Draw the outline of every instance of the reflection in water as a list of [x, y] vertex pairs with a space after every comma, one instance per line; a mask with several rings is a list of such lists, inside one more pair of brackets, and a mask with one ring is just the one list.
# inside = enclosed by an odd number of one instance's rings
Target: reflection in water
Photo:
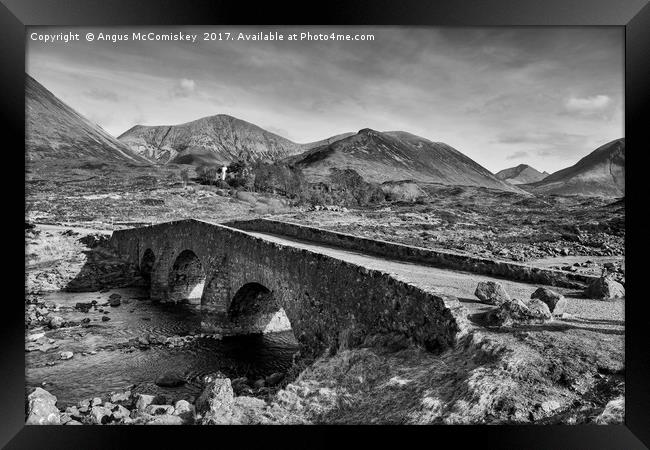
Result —
[[[121, 289], [105, 293], [51, 293], [45, 296], [45, 302], [59, 304], [60, 310], [56, 314], [67, 320], [80, 321], [86, 317], [91, 320], [87, 328], [77, 327], [46, 331], [46, 338], [53, 339], [57, 348], [26, 353], [27, 387], [42, 386], [58, 397], [58, 406], [65, 406], [93, 396], [100, 396], [105, 399], [108, 392], [123, 390], [134, 384], [136, 392], [163, 393], [175, 399], [186, 398], [199, 393], [203, 386], [201, 380], [203, 375], [220, 371], [230, 377], [246, 376], [252, 380], [286, 370], [291, 366], [293, 356], [299, 348], [291, 331], [261, 335], [226, 337], [220, 340], [208, 337], [198, 338], [180, 347], [153, 346], [148, 349], [109, 349], [114, 345], [145, 336], [162, 341], [167, 337], [201, 334], [200, 306], [184, 304], [180, 305], [154, 304], [147, 299], [147, 292], [135, 289]], [[162, 388], [154, 384], [156, 377], [170, 371], [182, 372], [188, 382], [183, 386], [175, 388]], [[119, 307], [99, 306], [115, 291], [122, 295], [122, 303]], [[76, 302], [89, 302], [97, 299], [98, 305], [87, 314], [73, 309]], [[61, 361], [58, 353], [62, 351], [74, 351], [73, 359]], [[101, 321], [101, 315], [109, 315], [111, 321]]]

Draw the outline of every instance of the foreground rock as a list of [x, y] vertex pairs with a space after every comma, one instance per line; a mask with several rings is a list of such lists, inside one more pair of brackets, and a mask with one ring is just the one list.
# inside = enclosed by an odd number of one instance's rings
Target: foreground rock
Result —
[[547, 305], [539, 299], [532, 299], [525, 303], [517, 299], [513, 299], [504, 303], [497, 309], [490, 314], [490, 321], [495, 324], [501, 326], [525, 325], [536, 324], [544, 324], [552, 319], [552, 315]]
[[625, 401], [624, 397], [619, 397], [607, 403], [605, 408], [602, 413], [595, 418], [594, 422], [601, 425], [612, 424], [620, 424], [624, 422], [625, 408]]
[[57, 398], [42, 388], [37, 387], [28, 397], [28, 416], [26, 422], [29, 425], [58, 425], [61, 423], [59, 410], [56, 406]]
[[232, 424], [236, 423], [236, 419], [233, 413], [234, 395], [230, 379], [226, 378], [220, 378], [209, 383], [196, 401], [196, 407], [197, 413], [200, 413], [202, 417], [202, 424]]
[[622, 284], [621, 284], [609, 277], [601, 277], [593, 282], [585, 291], [585, 295], [590, 298], [607, 300], [605, 299], [625, 298], [625, 289]]
[[494, 281], [488, 281], [486, 282], [479, 282], [475, 292], [475, 296], [478, 297], [481, 302], [493, 305], [500, 305], [510, 300], [510, 297], [503, 286], [499, 283]]
[[567, 301], [564, 296], [552, 290], [545, 288], [540, 287], [531, 295], [531, 299], [538, 299], [545, 303], [548, 307], [551, 313], [558, 316], [563, 314], [567, 305]]

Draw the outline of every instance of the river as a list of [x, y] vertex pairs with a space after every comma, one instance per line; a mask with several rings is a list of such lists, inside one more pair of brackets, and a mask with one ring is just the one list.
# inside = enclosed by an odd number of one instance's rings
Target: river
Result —
[[[146, 291], [138, 288], [125, 288], [102, 293], [95, 292], [83, 293], [51, 292], [41, 298], [47, 304], [55, 304], [58, 310], [52, 313], [66, 320], [80, 321], [86, 317], [91, 321], [84, 326], [77, 326], [45, 331], [45, 346], [26, 353], [26, 378], [27, 390], [39, 385], [58, 397], [58, 407], [75, 404], [80, 400], [98, 396], [105, 400], [111, 391], [121, 391], [131, 388], [136, 392], [165, 395], [173, 400], [190, 399], [198, 395], [203, 387], [202, 376], [219, 371], [231, 378], [245, 376], [254, 381], [276, 372], [284, 372], [291, 366], [293, 356], [298, 350], [298, 345], [291, 331], [261, 335], [240, 336], [217, 339], [207, 336], [201, 337], [201, 314], [198, 306], [185, 304], [173, 305], [158, 304], [148, 300]], [[155, 340], [163, 341], [170, 336], [197, 336], [182, 346], [172, 348], [162, 345], [152, 345], [149, 349], [118, 348], [118, 344], [147, 335]], [[181, 373], [187, 382], [182, 386], [174, 388], [160, 387], [155, 384], [156, 377], [171, 371]], [[113, 292], [122, 295], [122, 305], [114, 307], [101, 306]], [[75, 303], [95, 300], [99, 303], [87, 313], [74, 309]], [[73, 351], [73, 359], [61, 360], [60, 353], [64, 351]], [[35, 329], [27, 333], [32, 335], [44, 331]], [[102, 321], [103, 314], [110, 317], [110, 321]]]

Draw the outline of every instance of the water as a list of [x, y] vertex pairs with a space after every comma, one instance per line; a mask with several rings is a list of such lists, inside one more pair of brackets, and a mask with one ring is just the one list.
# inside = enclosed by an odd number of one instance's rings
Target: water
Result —
[[[123, 349], [111, 347], [148, 334], [162, 341], [168, 336], [183, 336], [201, 333], [201, 315], [198, 305], [163, 305], [150, 302], [145, 291], [134, 288], [113, 290], [106, 293], [48, 293], [43, 299], [46, 304], [55, 303], [60, 309], [52, 313], [66, 320], [92, 319], [88, 327], [75, 327], [46, 331], [45, 338], [54, 340], [55, 348], [26, 352], [26, 382], [28, 388], [40, 386], [58, 397], [58, 407], [74, 404], [83, 399], [98, 396], [105, 400], [109, 392], [125, 390], [135, 384], [134, 392], [164, 394], [174, 400], [197, 396], [203, 388], [202, 376], [219, 371], [230, 377], [246, 376], [251, 380], [285, 371], [290, 367], [298, 346], [291, 331], [261, 335], [226, 337], [221, 340], [206, 337], [197, 339], [180, 347], [153, 346], [148, 349]], [[111, 293], [122, 294], [122, 305], [115, 307], [108, 306], [93, 308], [87, 314], [73, 309], [76, 302], [106, 302]], [[171, 371], [180, 372], [188, 382], [184, 385], [176, 388], [157, 387], [154, 382], [158, 376]], [[75, 356], [69, 360], [59, 360], [61, 351], [72, 351]], [[102, 313], [99, 308], [109, 312], [110, 321], [101, 321]]]

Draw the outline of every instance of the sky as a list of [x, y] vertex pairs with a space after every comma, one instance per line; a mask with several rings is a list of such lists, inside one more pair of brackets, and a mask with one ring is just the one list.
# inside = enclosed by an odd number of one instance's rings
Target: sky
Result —
[[[69, 27], [28, 27], [26, 72], [74, 109], [116, 137], [135, 125], [174, 125], [217, 114], [229, 114], [301, 144], [368, 127], [380, 131], [404, 130], [433, 141], [445, 142], [494, 172], [523, 163], [551, 173], [573, 164], [604, 143], [624, 136], [624, 29], [616, 27], [447, 28], [430, 27], [113, 27], [91, 28]], [[373, 34], [373, 41], [286, 40], [291, 33]], [[203, 40], [203, 32], [232, 34], [281, 33], [285, 41]], [[197, 34], [197, 41], [133, 41], [133, 33]], [[39, 36], [79, 32], [80, 41], [43, 42]], [[129, 40], [86, 41], [87, 33], [129, 36]]]

